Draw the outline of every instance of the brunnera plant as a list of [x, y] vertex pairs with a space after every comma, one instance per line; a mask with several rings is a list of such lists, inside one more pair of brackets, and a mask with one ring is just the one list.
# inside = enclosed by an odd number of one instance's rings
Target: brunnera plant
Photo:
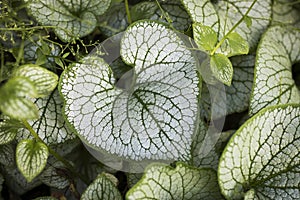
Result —
[[[217, 1], [201, 0], [159, 0], [151, 1], [91, 0], [85, 1], [9, 0], [0, 2], [0, 181], [3, 197], [47, 199], [196, 199], [299, 199], [300, 161], [299, 157], [300, 111], [300, 69], [300, 2], [296, 0], [221, 0]], [[210, 124], [216, 124], [226, 116], [225, 126], [215, 128], [215, 134], [211, 133]], [[41, 185], [47, 188], [41, 195], [29, 196], [28, 192], [38, 190]]]

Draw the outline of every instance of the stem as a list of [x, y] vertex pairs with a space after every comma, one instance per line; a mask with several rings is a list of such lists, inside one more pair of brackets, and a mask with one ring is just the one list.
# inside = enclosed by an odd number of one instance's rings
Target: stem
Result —
[[131, 16], [129, 8], [128, 0], [125, 0], [125, 7], [128, 21], [129, 24], [133, 23], [132, 22]]
[[24, 49], [25, 41], [24, 43], [25, 39], [25, 35], [23, 31], [22, 35], [22, 39], [19, 49], [17, 58], [15, 64], [15, 66], [18, 66], [20, 64], [21, 60], [23, 60], [24, 53]]
[[78, 177], [85, 183], [88, 185], [89, 185], [89, 181], [84, 177], [80, 174], [76, 172], [76, 171], [70, 163], [57, 153], [50, 147], [40, 138], [36, 132], [32, 127], [26, 120], [22, 120], [22, 122], [27, 129], [28, 129], [31, 134], [37, 141], [42, 143], [47, 146], [49, 153], [53, 155], [57, 160], [61, 162], [70, 170], [72, 174]]
[[162, 13], [162, 14], [169, 24], [171, 27], [172, 25], [172, 19], [170, 19], [169, 15], [165, 12], [158, 1], [159, 0], [156, 0], [156, 3]]
[[231, 33], [235, 30], [237, 26], [243, 22], [245, 18], [249, 13], [253, 7], [254, 5], [257, 1], [258, 0], [254, 0], [246, 12], [242, 17], [227, 33], [219, 42], [215, 47], [211, 53], [210, 55], [212, 56], [223, 43], [226, 39], [230, 33]]

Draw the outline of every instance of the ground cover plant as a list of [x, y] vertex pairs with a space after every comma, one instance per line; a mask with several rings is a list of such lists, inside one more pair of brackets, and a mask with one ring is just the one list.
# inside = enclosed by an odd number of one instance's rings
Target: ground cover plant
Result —
[[300, 199], [300, 65], [300, 0], [148, 0], [143, 1], [129, 0], [71, 0], [65, 1], [51, 0], [1, 0], [0, 5], [0, 186], [2, 199], [192, 199]]

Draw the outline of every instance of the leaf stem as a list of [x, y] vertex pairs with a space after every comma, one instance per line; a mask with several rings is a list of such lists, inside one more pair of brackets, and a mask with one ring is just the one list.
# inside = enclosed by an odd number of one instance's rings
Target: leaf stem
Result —
[[70, 170], [72, 174], [77, 176], [78, 177], [85, 183], [88, 185], [89, 183], [89, 181], [84, 177], [80, 174], [76, 172], [76, 171], [70, 163], [57, 153], [39, 137], [35, 130], [32, 127], [26, 120], [22, 120], [22, 122], [24, 125], [29, 131], [34, 138], [38, 141], [46, 145], [50, 154], [52, 154], [57, 160], [61, 162]]
[[245, 18], [249, 13], [253, 7], [254, 5], [257, 1], [258, 0], [254, 0], [246, 12], [238, 22], [230, 29], [227, 33], [219, 42], [215, 47], [211, 53], [210, 54], [211, 56], [214, 55], [217, 50], [223, 43], [226, 39], [230, 33], [231, 33], [243, 22]]
[[125, 0], [125, 7], [128, 21], [129, 24], [133, 23], [132, 22], [131, 16], [129, 8], [128, 0]]

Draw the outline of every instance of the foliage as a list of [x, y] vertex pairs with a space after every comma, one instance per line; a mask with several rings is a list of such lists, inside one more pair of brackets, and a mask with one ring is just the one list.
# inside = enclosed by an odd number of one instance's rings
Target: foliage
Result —
[[[203, 0], [153, 0], [149, 1], [93, 0], [84, 1], [4, 0], [0, 3], [0, 186], [4, 199], [10, 197], [20, 198], [25, 195], [27, 199], [202, 199], [300, 199], [300, 163], [300, 145], [299, 141], [300, 127], [300, 2], [296, 0], [221, 0], [217, 1]], [[40, 186], [48, 188], [39, 195], [27, 196], [29, 191], [37, 191]], [[225, 126], [218, 127], [225, 116]]]

